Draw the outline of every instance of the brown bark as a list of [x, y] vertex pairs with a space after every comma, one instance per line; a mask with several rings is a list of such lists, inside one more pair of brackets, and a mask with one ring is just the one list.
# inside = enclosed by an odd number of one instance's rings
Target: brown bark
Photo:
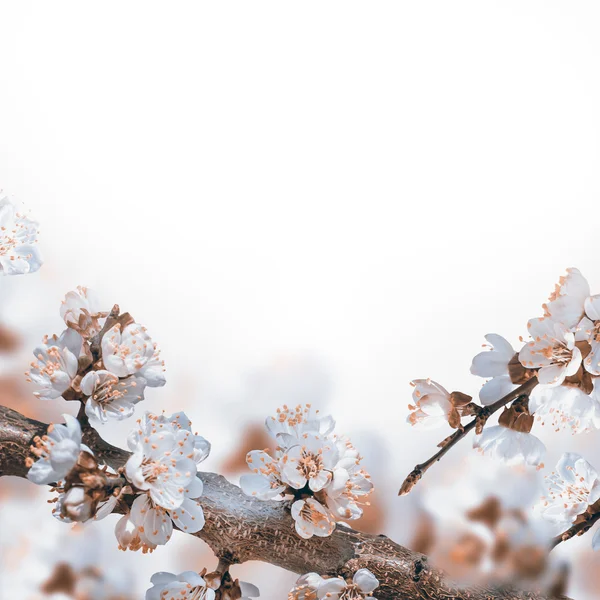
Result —
[[[203, 530], [196, 535], [207, 543], [218, 558], [234, 564], [257, 559], [299, 574], [314, 572], [324, 575], [352, 576], [358, 568], [369, 568], [381, 582], [376, 595], [380, 600], [550, 600], [549, 595], [506, 588], [477, 586], [468, 588], [461, 588], [452, 583], [444, 573], [428, 564], [427, 557], [399, 545], [382, 535], [377, 536], [358, 532], [340, 525], [331, 537], [303, 540], [295, 533], [292, 517], [282, 502], [263, 502], [244, 495], [240, 488], [230, 483], [222, 476], [211, 473], [199, 473], [204, 485], [204, 493], [200, 500], [205, 512], [206, 524]], [[47, 425], [27, 418], [15, 411], [0, 406], [0, 476], [9, 475], [25, 477], [27, 472], [25, 462], [33, 436], [45, 434]], [[84, 440], [99, 457], [116, 469], [127, 460], [128, 453], [103, 441], [93, 428], [84, 427]]]

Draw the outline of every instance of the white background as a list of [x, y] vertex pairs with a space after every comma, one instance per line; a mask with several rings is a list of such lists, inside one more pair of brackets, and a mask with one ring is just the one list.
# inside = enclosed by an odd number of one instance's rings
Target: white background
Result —
[[[38, 276], [11, 279], [3, 289], [27, 298], [28, 313], [59, 328], [58, 305], [64, 293], [79, 283], [94, 287], [108, 303], [118, 302], [148, 328], [161, 347], [168, 367], [169, 386], [152, 394], [147, 406], [157, 409], [179, 396], [199, 423], [220, 423], [214, 452], [223, 454], [251, 409], [242, 405], [249, 373], [292, 356], [309, 356], [323, 364], [333, 383], [331, 407], [343, 431], [369, 430], [381, 436], [390, 453], [389, 486], [395, 489], [408, 469], [427, 454], [440, 436], [415, 433], [404, 423], [412, 378], [431, 376], [451, 388], [476, 394], [479, 384], [467, 371], [485, 333], [498, 331], [515, 343], [566, 267], [577, 265], [600, 291], [598, 240], [600, 91], [600, 5], [593, 2], [312, 2], [128, 3], [26, 2], [0, 3], [0, 188], [29, 206], [42, 225], [41, 246], [47, 262]], [[406, 500], [389, 498], [400, 513]], [[225, 409], [232, 427], [223, 427]]]

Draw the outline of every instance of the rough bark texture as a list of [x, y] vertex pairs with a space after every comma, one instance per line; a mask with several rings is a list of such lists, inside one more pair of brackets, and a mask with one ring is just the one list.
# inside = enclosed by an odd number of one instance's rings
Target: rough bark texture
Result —
[[[331, 537], [303, 540], [296, 535], [290, 513], [282, 502], [262, 502], [245, 496], [238, 487], [230, 483], [222, 476], [210, 473], [199, 473], [205, 487], [201, 501], [206, 515], [206, 526], [196, 535], [209, 545], [217, 557], [234, 563], [257, 560], [269, 563], [299, 574], [310, 572], [333, 575], [352, 576], [356, 570], [363, 567], [370, 569], [381, 582], [376, 595], [381, 600], [550, 600], [548, 595], [505, 588], [471, 587], [467, 589], [458, 587], [449, 580], [444, 573], [430, 566], [426, 556], [398, 545], [386, 537], [360, 533], [340, 525]], [[13, 410], [0, 406], [0, 475], [26, 476], [25, 459], [28, 455], [32, 437], [45, 433], [47, 425], [27, 418]], [[114, 468], [121, 466], [127, 459], [128, 453], [103, 441], [93, 428], [84, 427], [84, 441], [101, 458]]]

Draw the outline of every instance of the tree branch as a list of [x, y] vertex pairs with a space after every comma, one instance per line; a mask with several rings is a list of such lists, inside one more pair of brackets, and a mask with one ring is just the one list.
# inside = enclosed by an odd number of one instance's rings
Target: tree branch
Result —
[[522, 396], [528, 396], [538, 382], [537, 377], [533, 377], [508, 394], [491, 405], [482, 407], [478, 415], [463, 427], [457, 430], [442, 442], [443, 444], [440, 450], [423, 463], [417, 465], [405, 479], [399, 491], [399, 495], [407, 495], [422, 477], [428, 469], [441, 459], [445, 454], [468, 434], [472, 430], [476, 428], [479, 423], [483, 422], [498, 410], [510, 402]]
[[[443, 572], [429, 565], [426, 556], [401, 546], [382, 535], [378, 536], [360, 533], [340, 524], [331, 537], [305, 540], [296, 535], [291, 514], [283, 502], [263, 502], [244, 495], [240, 488], [230, 483], [222, 476], [210, 473], [199, 473], [205, 488], [200, 500], [206, 516], [206, 526], [195, 535], [207, 543], [218, 558], [232, 564], [253, 560], [263, 561], [299, 574], [314, 572], [324, 575], [338, 575], [350, 577], [360, 568], [369, 568], [381, 582], [376, 595], [381, 600], [529, 600], [551, 600], [549, 595], [506, 588], [480, 586], [461, 588], [451, 582]], [[48, 425], [27, 418], [15, 411], [0, 406], [0, 476], [9, 475], [25, 477], [27, 472], [25, 462], [33, 436], [45, 434]], [[112, 446], [103, 440], [94, 429], [84, 426], [84, 441], [98, 457], [114, 468], [122, 466], [129, 456], [128, 452]]]

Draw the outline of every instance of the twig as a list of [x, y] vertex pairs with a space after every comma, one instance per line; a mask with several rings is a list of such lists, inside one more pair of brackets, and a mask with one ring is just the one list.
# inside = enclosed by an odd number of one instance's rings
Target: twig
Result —
[[471, 430], [475, 429], [478, 423], [484, 422], [495, 412], [510, 402], [521, 397], [529, 396], [529, 395], [538, 382], [537, 377], [533, 377], [511, 392], [492, 404], [481, 408], [478, 415], [463, 427], [457, 430], [451, 435], [443, 441], [443, 445], [439, 451], [426, 461], [417, 465], [405, 479], [399, 491], [399, 495], [407, 495], [422, 477], [425, 472], [435, 463], [439, 461], [447, 452], [467, 435]]
[[600, 511], [589, 514], [580, 515], [579, 519], [577, 522], [564, 532], [554, 537], [551, 543], [551, 549], [553, 549], [561, 543], [566, 541], [576, 536], [580, 536], [589, 531], [598, 520], [600, 520]]

